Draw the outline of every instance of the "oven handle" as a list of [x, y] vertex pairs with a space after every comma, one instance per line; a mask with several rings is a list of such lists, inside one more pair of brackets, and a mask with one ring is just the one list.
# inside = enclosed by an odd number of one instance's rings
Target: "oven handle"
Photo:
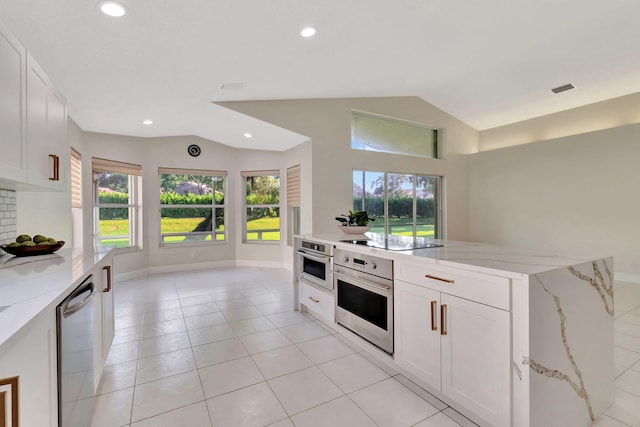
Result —
[[301, 249], [297, 249], [297, 253], [306, 258], [323, 263], [325, 263], [325, 264], [329, 262], [331, 258], [330, 256], [322, 256], [324, 255], [316, 256], [312, 255], [305, 251]]
[[360, 287], [371, 290], [379, 294], [382, 292], [385, 294], [389, 294], [392, 286], [387, 286], [381, 285], [374, 283], [366, 282], [359, 280], [347, 275], [339, 273], [334, 270], [334, 276], [342, 277], [346, 279], [351, 282], [357, 283]]

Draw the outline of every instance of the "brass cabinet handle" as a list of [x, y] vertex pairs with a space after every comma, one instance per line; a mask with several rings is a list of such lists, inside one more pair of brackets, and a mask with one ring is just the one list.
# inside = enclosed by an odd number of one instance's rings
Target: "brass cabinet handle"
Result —
[[104, 265], [103, 270], [106, 270], [107, 276], [107, 288], [102, 290], [105, 293], [110, 292], [112, 288], [112, 287], [111, 266], [105, 266]]
[[451, 279], [447, 279], [435, 276], [428, 274], [426, 274], [425, 277], [426, 278], [432, 279], [448, 283], [453, 284], [455, 280]]
[[431, 301], [431, 330], [433, 331], [437, 330], [436, 317], [436, 307], [437, 301], [433, 300], [435, 301]]
[[446, 311], [447, 305], [442, 303], [441, 308], [441, 314], [440, 312], [441, 318], [441, 335], [447, 335], [446, 324]]
[[53, 176], [48, 178], [50, 179], [49, 180], [55, 181], [59, 181], [59, 156], [58, 156], [54, 154], [49, 154], [49, 157], [53, 159]]
[[319, 299], [312, 297], [314, 296], [309, 296], [308, 298], [312, 301], [316, 303], [319, 303], [320, 301]]

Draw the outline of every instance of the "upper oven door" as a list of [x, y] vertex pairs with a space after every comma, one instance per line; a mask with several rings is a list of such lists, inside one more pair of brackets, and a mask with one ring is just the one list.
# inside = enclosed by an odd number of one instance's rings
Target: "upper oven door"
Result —
[[332, 257], [330, 256], [311, 252], [304, 249], [298, 249], [297, 254], [300, 265], [299, 279], [306, 282], [331, 290], [333, 290], [332, 266]]

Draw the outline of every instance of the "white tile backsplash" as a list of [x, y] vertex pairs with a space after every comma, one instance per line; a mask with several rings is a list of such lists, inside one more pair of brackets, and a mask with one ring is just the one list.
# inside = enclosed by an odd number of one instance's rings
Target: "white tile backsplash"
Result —
[[0, 244], [5, 244], [14, 241], [17, 231], [17, 220], [16, 197], [16, 192], [11, 190], [0, 189]]

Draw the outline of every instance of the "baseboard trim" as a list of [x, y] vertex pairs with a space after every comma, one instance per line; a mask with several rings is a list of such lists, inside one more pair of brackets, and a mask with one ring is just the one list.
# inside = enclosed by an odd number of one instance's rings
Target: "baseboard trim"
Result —
[[169, 265], [163, 266], [157, 266], [149, 267], [150, 274], [156, 274], [176, 272], [187, 271], [200, 270], [212, 268], [216, 268], [231, 267], [235, 266], [234, 260], [227, 260], [223, 261], [218, 261], [198, 263], [178, 264]]
[[228, 260], [224, 261], [219, 261], [199, 263], [179, 264], [175, 264], [163, 266], [154, 266], [142, 269], [116, 274], [115, 281], [124, 281], [134, 279], [141, 277], [145, 277], [151, 274], [157, 274], [177, 272], [199, 270], [214, 268], [236, 267], [268, 268], [283, 269], [289, 271], [293, 271], [292, 265], [287, 263], [249, 260]]
[[116, 282], [118, 281], [122, 281], [129, 280], [141, 277], [145, 277], [149, 275], [149, 269], [147, 268], [143, 268], [145, 269], [136, 270], [128, 272], [121, 273], [119, 274], [115, 274], [114, 278]]

